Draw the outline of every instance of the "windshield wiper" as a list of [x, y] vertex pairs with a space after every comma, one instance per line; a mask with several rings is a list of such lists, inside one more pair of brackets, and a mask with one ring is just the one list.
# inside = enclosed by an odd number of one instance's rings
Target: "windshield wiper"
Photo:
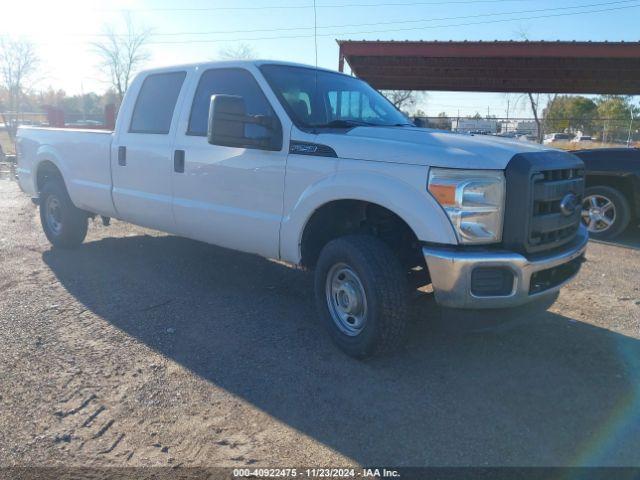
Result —
[[323, 124], [318, 124], [310, 125], [310, 127], [315, 128], [351, 128], [359, 126], [367, 126], [372, 125], [365, 122], [358, 121], [352, 120], [348, 120], [341, 119], [337, 120], [333, 120], [327, 123]]
[[384, 127], [415, 126], [409, 123], [385, 124], [378, 124], [364, 121], [341, 119], [336, 119], [338, 120], [333, 120], [325, 124], [310, 125], [310, 127], [315, 128], [351, 128], [359, 126]]

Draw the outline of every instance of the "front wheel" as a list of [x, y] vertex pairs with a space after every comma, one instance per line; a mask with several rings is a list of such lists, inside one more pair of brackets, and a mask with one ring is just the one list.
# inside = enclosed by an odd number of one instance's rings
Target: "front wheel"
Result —
[[408, 322], [408, 287], [406, 277], [400, 263], [388, 246], [375, 237], [366, 235], [350, 235], [330, 241], [322, 251], [316, 267], [315, 278], [315, 294], [318, 311], [334, 342], [348, 355], [358, 358], [362, 358], [395, 350], [403, 344]]
[[40, 219], [45, 235], [53, 246], [63, 248], [73, 248], [79, 246], [83, 241], [87, 233], [88, 221], [87, 214], [73, 205], [64, 186], [61, 181], [55, 179], [47, 181], [40, 193]]
[[582, 214], [582, 219], [588, 230], [591, 237], [597, 239], [612, 239], [624, 231], [628, 225], [630, 220], [630, 210], [629, 203], [621, 192], [613, 188], [604, 186], [596, 186], [587, 188], [583, 199]]

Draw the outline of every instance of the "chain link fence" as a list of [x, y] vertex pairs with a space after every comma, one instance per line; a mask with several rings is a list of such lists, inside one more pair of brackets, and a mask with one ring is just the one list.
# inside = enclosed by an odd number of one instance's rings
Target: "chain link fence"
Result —
[[[413, 118], [418, 126], [451, 131], [459, 133], [493, 135], [526, 141], [537, 142], [540, 137], [548, 143], [559, 143], [564, 142], [576, 145], [583, 143], [589, 143], [593, 146], [627, 145], [636, 147], [640, 142], [640, 119], [620, 118], [590, 118], [586, 123], [584, 119], [560, 118], [542, 119], [538, 122], [533, 118], [509, 118], [505, 117], [473, 118], [444, 116], [422, 116]], [[539, 136], [540, 129], [543, 134]]]

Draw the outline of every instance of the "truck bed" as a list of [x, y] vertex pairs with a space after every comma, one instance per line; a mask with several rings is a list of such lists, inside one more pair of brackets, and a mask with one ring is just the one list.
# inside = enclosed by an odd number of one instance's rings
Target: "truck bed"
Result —
[[38, 196], [37, 172], [33, 169], [42, 159], [51, 162], [62, 172], [71, 199], [77, 207], [96, 213], [109, 216], [115, 215], [111, 194], [111, 157], [112, 131], [100, 130], [30, 127], [20, 127], [18, 131], [18, 167], [17, 172], [20, 185], [24, 191], [34, 197]]

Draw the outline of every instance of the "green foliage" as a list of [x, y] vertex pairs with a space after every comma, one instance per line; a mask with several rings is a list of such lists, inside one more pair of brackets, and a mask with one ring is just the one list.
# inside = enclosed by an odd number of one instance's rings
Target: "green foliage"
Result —
[[[616, 141], [626, 141], [628, 137], [630, 126], [632, 132], [636, 130], [640, 127], [640, 108], [631, 104], [631, 97], [626, 96], [608, 95], [603, 95], [597, 101], [597, 108], [598, 116], [601, 120], [601, 133], [603, 142]], [[634, 120], [632, 122], [632, 115]]]
[[64, 112], [65, 116], [81, 116], [79, 115], [99, 116], [103, 114], [105, 106], [109, 104], [116, 104], [117, 97], [114, 91], [110, 90], [101, 95], [94, 92], [84, 93], [86, 94], [68, 96], [64, 90], [60, 89], [56, 90], [50, 87], [48, 89], [37, 92], [30, 93], [24, 97], [24, 108], [29, 111], [34, 112], [41, 112], [47, 106], [59, 108]]
[[596, 103], [591, 99], [581, 96], [573, 96], [563, 95], [557, 97], [550, 102], [544, 112], [545, 130], [549, 132], [580, 131], [586, 134], [591, 134], [593, 127], [593, 123], [598, 114], [598, 109]]
[[640, 108], [632, 104], [632, 97], [615, 95], [603, 95], [593, 100], [583, 96], [576, 96], [562, 95], [554, 98], [546, 108], [544, 113], [545, 131], [550, 132], [561, 132], [566, 131], [574, 133], [579, 131], [587, 135], [591, 135], [604, 142], [626, 142], [631, 128], [632, 136], [640, 127]]

